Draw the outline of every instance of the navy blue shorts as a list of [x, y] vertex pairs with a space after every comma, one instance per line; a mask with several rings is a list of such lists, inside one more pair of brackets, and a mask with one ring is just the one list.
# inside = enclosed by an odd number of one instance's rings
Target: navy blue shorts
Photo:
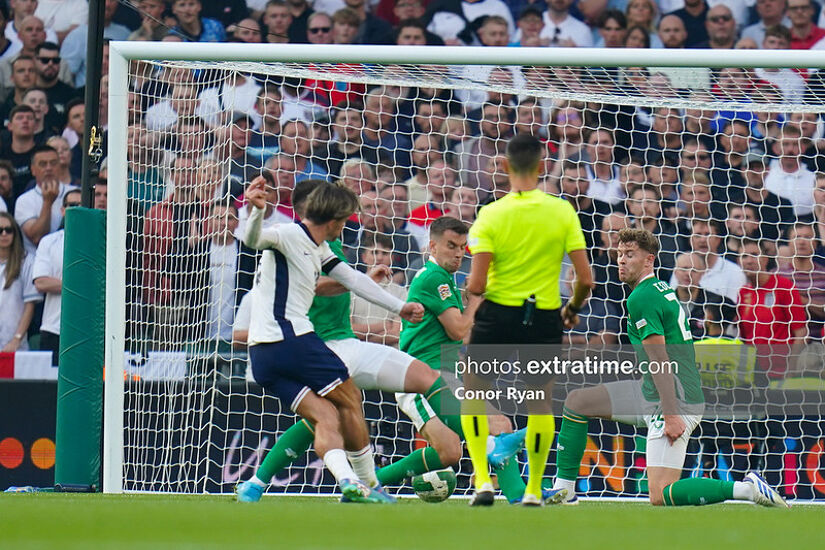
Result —
[[278, 342], [257, 344], [249, 347], [249, 355], [255, 381], [265, 389], [277, 397], [294, 411], [307, 393], [311, 390], [323, 397], [349, 378], [348, 370], [342, 361], [313, 331], [303, 335]]

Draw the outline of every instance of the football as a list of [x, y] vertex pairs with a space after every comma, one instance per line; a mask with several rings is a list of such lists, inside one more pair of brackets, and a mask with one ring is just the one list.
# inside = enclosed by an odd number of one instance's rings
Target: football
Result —
[[451, 496], [455, 490], [457, 482], [456, 474], [452, 468], [448, 468], [441, 470], [433, 471], [418, 475], [412, 478], [412, 487], [417, 496], [423, 501], [433, 503], [442, 502]]

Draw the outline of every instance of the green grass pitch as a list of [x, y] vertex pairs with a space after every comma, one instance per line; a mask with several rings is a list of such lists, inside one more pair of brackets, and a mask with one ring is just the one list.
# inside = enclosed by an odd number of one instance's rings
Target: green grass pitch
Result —
[[45, 494], [0, 494], [0, 548], [25, 550], [34, 548], [85, 549], [234, 549], [257, 548], [306, 550], [313, 549], [513, 549], [526, 550], [599, 548], [607, 550], [655, 548], [661, 550], [702, 549], [821, 548], [825, 535], [822, 528], [825, 508], [817, 506], [797, 506], [789, 510], [768, 509], [736, 504], [682, 508], [656, 508], [640, 503], [586, 503], [573, 507], [552, 507], [525, 509], [498, 500], [493, 508], [482, 509], [469, 508], [466, 501], [455, 499], [439, 504], [428, 504], [416, 499], [402, 499], [396, 506], [341, 504], [330, 498], [302, 497], [267, 497], [257, 504], [238, 504], [228, 497], [124, 495]]

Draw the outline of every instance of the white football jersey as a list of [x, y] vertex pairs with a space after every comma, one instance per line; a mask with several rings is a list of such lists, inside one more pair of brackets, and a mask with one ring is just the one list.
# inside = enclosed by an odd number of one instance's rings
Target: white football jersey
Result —
[[260, 230], [260, 224], [261, 210], [254, 208], [247, 227], [246, 244], [264, 251], [255, 278], [252, 290], [251, 316], [248, 335], [248, 345], [276, 342], [313, 331], [313, 325], [307, 316], [315, 295], [316, 284], [322, 269], [328, 273], [339, 261], [326, 242], [316, 243], [306, 227], [301, 223], [281, 224]]

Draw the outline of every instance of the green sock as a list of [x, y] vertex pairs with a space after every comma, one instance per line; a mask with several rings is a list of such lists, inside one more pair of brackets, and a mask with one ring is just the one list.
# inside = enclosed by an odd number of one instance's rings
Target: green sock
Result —
[[503, 494], [509, 502], [522, 498], [526, 485], [520, 471], [517, 458], [514, 455], [503, 468], [493, 469], [497, 476], [498, 484]]
[[301, 419], [289, 428], [277, 439], [273, 448], [269, 451], [255, 474], [257, 478], [268, 484], [273, 476], [303, 455], [310, 447], [314, 440], [314, 431], [308, 421]]
[[444, 466], [439, 459], [438, 453], [431, 447], [427, 447], [415, 451], [407, 456], [399, 460], [377, 470], [376, 474], [379, 481], [382, 485], [398, 485], [405, 477], [410, 477], [433, 470], [443, 469]]
[[666, 506], [699, 505], [711, 504], [733, 499], [734, 482], [705, 478], [686, 478], [666, 486], [663, 491], [663, 499]]
[[586, 445], [589, 421], [587, 417], [578, 414], [565, 407], [563, 411], [563, 419], [558, 439], [557, 463], [558, 461], [557, 478], [569, 481], [576, 481]]
[[461, 406], [459, 402], [444, 382], [442, 377], [439, 377], [427, 391], [425, 397], [435, 412], [445, 425], [458, 434], [461, 439], [465, 439], [461, 423]]

